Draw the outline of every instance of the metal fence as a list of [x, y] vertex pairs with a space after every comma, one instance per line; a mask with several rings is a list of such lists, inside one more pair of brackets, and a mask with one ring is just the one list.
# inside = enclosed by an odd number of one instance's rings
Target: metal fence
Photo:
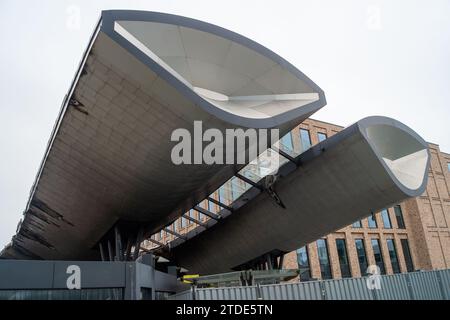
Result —
[[367, 277], [332, 280], [277, 284], [256, 286], [240, 287], [205, 288], [193, 288], [189, 291], [185, 291], [171, 296], [167, 299], [174, 300], [252, 300], [258, 299], [269, 300], [450, 300], [450, 269], [446, 270], [427, 271], [380, 276], [379, 286], [373, 287], [367, 285], [369, 278]]

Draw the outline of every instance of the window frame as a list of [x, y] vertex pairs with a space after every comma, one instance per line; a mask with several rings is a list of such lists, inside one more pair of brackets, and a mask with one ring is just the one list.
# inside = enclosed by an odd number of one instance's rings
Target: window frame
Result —
[[[284, 151], [285, 149], [285, 148], [289, 151], [293, 152], [294, 150], [294, 143], [292, 133], [291, 131], [286, 134], [280, 139], [280, 144], [279, 148]], [[287, 139], [289, 143], [289, 146], [286, 146], [285, 143]], [[286, 138], [289, 137], [289, 139]]]
[[[378, 224], [376, 219], [376, 215], [377, 214], [373, 213], [368, 217], [367, 216], [368, 225], [369, 229], [378, 229]], [[369, 221], [373, 221], [374, 222], [374, 226], [371, 226], [371, 222]]]
[[[351, 227], [357, 229], [359, 229], [363, 227], [362, 222], [361, 220], [359, 220], [355, 221], [354, 223], [352, 223]], [[355, 225], [356, 224], [358, 225]]]
[[[299, 277], [300, 281], [306, 281], [311, 280], [312, 276], [311, 272], [311, 268], [309, 254], [309, 250], [307, 245], [297, 249], [296, 252], [297, 260], [297, 264], [300, 271]], [[304, 249], [304, 253], [306, 256], [306, 258], [307, 268], [303, 268], [308, 270], [303, 272], [302, 273], [301, 267], [305, 267], [300, 264], [299, 255], [300, 250]], [[306, 273], [307, 277], [303, 278], [302, 274]]]
[[[348, 252], [347, 243], [346, 239], [342, 238], [336, 238], [335, 241], [336, 249], [338, 257], [339, 265], [340, 270], [342, 279], [343, 278], [350, 278], [352, 277], [352, 273]], [[346, 264], [342, 263], [341, 256], [339, 253], [339, 248], [338, 243], [342, 243], [343, 252], [345, 256]], [[343, 264], [346, 269], [346, 270], [343, 271]]]
[[[407, 272], [414, 272], [415, 270], [414, 262], [413, 259], [410, 248], [408, 239], [404, 238], [406, 239], [400, 239], [404, 260], [406, 266]], [[405, 250], [405, 244], [406, 244], [406, 248], [407, 250]], [[408, 253], [406, 255], [405, 251]]]
[[[398, 230], [399, 229], [406, 229], [406, 224], [405, 222], [403, 213], [402, 209], [400, 205], [395, 205], [394, 208], [394, 213], [396, 220]], [[401, 223], [398, 222], [401, 221]], [[397, 209], [398, 207], [398, 211]]]
[[[386, 239], [386, 243], [389, 255], [391, 266], [393, 273], [396, 274], [401, 273], [400, 261], [399, 260], [398, 251], [396, 247], [395, 240], [391, 238], [387, 238], [389, 239]], [[392, 244], [392, 251], [391, 249], [389, 244]], [[395, 256], [394, 258], [393, 260], [393, 255]]]
[[[301, 128], [299, 129], [300, 143], [300, 153], [302, 153], [311, 148], [312, 147], [312, 143], [310, 131], [309, 129]], [[306, 148], [304, 144], [304, 139], [308, 138], [307, 144], [309, 145]], [[303, 136], [303, 134], [304, 133], [308, 136]]]
[[[321, 238], [317, 240], [316, 241], [317, 251], [321, 275], [321, 279], [324, 280], [333, 279], [332, 269], [331, 266], [331, 262], [329, 252], [328, 242], [327, 239]], [[319, 242], [323, 242], [324, 244], [323, 248], [325, 249], [326, 257], [327, 261], [327, 265], [321, 263], [321, 259], [319, 247]], [[326, 266], [327, 270], [324, 269]]]
[[[380, 216], [381, 214], [381, 219], [383, 223], [383, 228], [386, 229], [392, 229], [392, 222], [390, 218], [389, 210], [386, 208], [382, 210], [381, 209]], [[386, 223], [387, 221], [388, 225], [387, 227]]]
[[[321, 132], [317, 132], [317, 138], [319, 143], [327, 139], [328, 137], [329, 136], [325, 133]], [[321, 136], [325, 137], [322, 139], [319, 137]]]
[[[383, 251], [381, 247], [381, 243], [380, 239], [376, 238], [372, 238], [371, 240], [372, 252], [374, 257], [375, 263], [380, 269], [380, 274], [382, 275], [386, 274], [386, 266], [383, 255]], [[379, 253], [379, 254], [381, 261], [379, 262], [377, 262], [376, 256], [374, 248], [374, 243], [375, 241], [378, 247]]]
[[[369, 266], [367, 253], [366, 246], [364, 239], [365, 238], [355, 238], [355, 246], [356, 254], [358, 261], [359, 269], [360, 267], [360, 272], [361, 276], [365, 276], [366, 275], [368, 266]], [[357, 242], [361, 242], [362, 246], [362, 250], [364, 253], [364, 260], [365, 260], [364, 264], [360, 261], [360, 254], [359, 254]], [[362, 268], [363, 264], [365, 268], [364, 269]]]

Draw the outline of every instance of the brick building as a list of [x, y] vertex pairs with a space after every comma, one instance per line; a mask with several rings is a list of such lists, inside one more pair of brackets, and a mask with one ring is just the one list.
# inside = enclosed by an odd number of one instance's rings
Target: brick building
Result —
[[[369, 265], [378, 265], [382, 273], [388, 274], [411, 271], [450, 268], [450, 195], [450, 154], [441, 152], [438, 145], [430, 143], [431, 161], [427, 191], [422, 195], [376, 213], [285, 255], [282, 268], [301, 268], [301, 280], [358, 277], [364, 274]], [[303, 150], [342, 130], [343, 127], [320, 121], [308, 119], [282, 139], [296, 151]], [[203, 221], [209, 218], [193, 209], [166, 229], [182, 234], [199, 226], [188, 218]], [[246, 187], [231, 183], [212, 195], [226, 205], [233, 200], [235, 188]], [[168, 231], [161, 231], [144, 244], [150, 249], [156, 242], [163, 243], [169, 242], [176, 236]], [[214, 212], [218, 212], [220, 208], [212, 202], [204, 201], [200, 206]]]

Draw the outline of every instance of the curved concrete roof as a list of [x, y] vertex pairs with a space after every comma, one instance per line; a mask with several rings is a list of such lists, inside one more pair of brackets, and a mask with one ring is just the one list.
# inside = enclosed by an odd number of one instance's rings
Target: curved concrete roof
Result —
[[309, 149], [294, 160], [299, 166], [294, 168], [290, 162], [280, 169], [280, 177], [274, 188], [286, 207], [280, 207], [267, 192], [257, 192], [254, 187], [248, 191], [241, 198], [253, 198], [238, 208], [230, 215], [196, 236], [186, 235], [187, 241], [180, 239], [171, 242], [169, 251], [164, 248], [158, 249], [156, 253], [165, 255], [191, 273], [210, 274], [225, 272], [238, 268], [250, 261], [269, 253], [287, 253], [382, 209], [398, 203], [408, 198], [421, 195], [425, 190], [427, 182], [430, 157], [427, 143], [411, 129], [396, 120], [383, 117], [369, 117], [358, 122]]
[[271, 51], [249, 39], [228, 30], [196, 20], [162, 13], [131, 11], [104, 11], [87, 49], [58, 118], [26, 208], [24, 219], [4, 256], [19, 258], [70, 259], [98, 259], [97, 243], [118, 222], [146, 226], [149, 231], [155, 231], [168, 224], [208, 195], [241, 168], [231, 165], [173, 165], [170, 157], [172, 146], [170, 135], [176, 128], [184, 128], [192, 132], [194, 120], [203, 121], [203, 129], [216, 128], [223, 132], [228, 128], [279, 128], [281, 136], [326, 104], [323, 91], [295, 67]]

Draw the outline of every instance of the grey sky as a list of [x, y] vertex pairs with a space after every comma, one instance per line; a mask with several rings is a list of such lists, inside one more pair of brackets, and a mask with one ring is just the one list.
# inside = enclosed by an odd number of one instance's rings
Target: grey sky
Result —
[[[442, 150], [450, 152], [450, 131], [447, 126], [450, 116], [450, 0], [423, 1], [405, 0], [368, 1], [364, 0], [342, 1], [329, 0], [285, 1], [239, 1], [111, 0], [81, 1], [43, 0], [39, 1], [1, 0], [0, 5], [0, 25], [2, 45], [0, 49], [0, 116], [1, 122], [0, 133], [0, 248], [10, 240], [20, 219], [63, 98], [68, 89], [89, 38], [102, 9], [137, 9], [178, 14], [210, 22], [242, 34], [268, 47], [298, 67], [325, 91], [328, 103], [314, 118], [346, 126], [368, 115], [386, 115], [397, 119], [410, 126], [428, 141], [440, 144]], [[79, 11], [79, 26], [76, 18]]]

